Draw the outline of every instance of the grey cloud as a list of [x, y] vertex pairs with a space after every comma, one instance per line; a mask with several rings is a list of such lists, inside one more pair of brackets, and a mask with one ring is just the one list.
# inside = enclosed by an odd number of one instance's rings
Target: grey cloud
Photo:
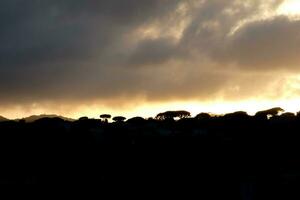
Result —
[[[1, 1], [0, 6], [2, 8], [0, 12], [1, 18], [1, 29], [0, 33], [2, 46], [0, 50], [0, 55], [1, 65], [10, 66], [18, 65], [29, 66], [40, 65], [44, 63], [55, 62], [63, 62], [68, 60], [85, 59], [89, 59], [93, 56], [98, 56], [117, 40], [125, 33], [139, 24], [145, 22], [150, 18], [154, 18], [163, 11], [161, 1], [138, 1], [134, 0], [118, 1], [117, 0], [107, 1], [102, 0], [98, 1], [67, 0], [61, 1], [56, 0], [50, 1], [36, 1], [38, 0], [20, 1]], [[169, 4], [166, 0], [168, 6], [176, 5], [176, 0]]]
[[[298, 21], [291, 21], [283, 17], [249, 23], [238, 29], [234, 35], [228, 37], [228, 33], [240, 22], [257, 14], [263, 9], [274, 9], [281, 1], [271, 1], [251, 0], [243, 1], [211, 0], [207, 1], [187, 0], [79, 0], [2, 0], [0, 6], [0, 103], [4, 104], [8, 102], [19, 104], [47, 100], [51, 101], [82, 102], [92, 99], [104, 100], [124, 96], [129, 99], [141, 95], [152, 101], [166, 100], [170, 98], [190, 98], [207, 99], [215, 97], [235, 85], [245, 85], [248, 91], [252, 90], [247, 83], [237, 80], [241, 72], [229, 73], [219, 69], [232, 63], [239, 65], [240, 69], [251, 68], [272, 68], [271, 64], [278, 68], [283, 64], [297, 64], [296, 54], [292, 55], [288, 54], [298, 51], [297, 35], [299, 26]], [[176, 26], [180, 20], [176, 14], [178, 6], [184, 4], [187, 10], [185, 17], [189, 19], [181, 37], [176, 41], [164, 32]], [[138, 28], [157, 23], [163, 26], [162, 33], [156, 38], [144, 38], [133, 34]], [[247, 52], [252, 46], [257, 51]], [[268, 49], [264, 49], [266, 44], [271, 44]], [[269, 57], [271, 61], [266, 61], [265, 56]], [[266, 55], [267, 50], [271, 54]]]
[[[273, 10], [280, 5], [281, 1], [205, 1], [201, 7], [193, 15], [193, 20], [184, 32], [184, 36], [181, 41], [181, 46], [189, 50], [196, 50], [198, 54], [209, 58], [214, 62], [221, 66], [230, 66], [234, 65], [241, 69], [254, 70], [283, 70], [287, 71], [292, 70], [299, 70], [300, 59], [298, 55], [299, 49], [299, 37], [300, 25], [299, 20], [293, 19], [286, 16], [276, 16], [265, 19], [259, 19], [252, 18], [259, 13], [266, 10]], [[242, 27], [237, 28], [238, 24]], [[239, 24], [244, 23], [244, 25]]]
[[[164, 10], [169, 9], [176, 5], [176, 1], [165, 1], [165, 4], [158, 0], [150, 1], [141, 1], [133, 0], [119, 1], [113, 0], [106, 1], [102, 0], [96, 1], [68, 0], [60, 1], [56, 0], [46, 1], [31, 0], [27, 1], [18, 0], [10, 1], [5, 0], [0, 2], [0, 44], [0, 79], [1, 101], [11, 96], [10, 100], [21, 101], [25, 98], [31, 99], [44, 97], [45, 98], [50, 98], [66, 94], [61, 88], [65, 88], [71, 90], [73, 86], [83, 87], [83, 85], [100, 84], [108, 78], [103, 76], [119, 77], [117, 73], [111, 74], [108, 69], [112, 67], [109, 63], [119, 59], [110, 55], [115, 55], [118, 50], [123, 48], [122, 43], [122, 39], [125, 34], [135, 28], [140, 24], [145, 23], [152, 18], [156, 18], [164, 14]], [[115, 90], [114, 84], [106, 85], [109, 89]], [[97, 79], [93, 78], [93, 74], [98, 74]], [[79, 86], [78, 82], [84, 83]]]
[[138, 66], [152, 66], [158, 64], [164, 63], [164, 62], [169, 60], [172, 58], [177, 57], [177, 58], [181, 56], [177, 49], [176, 48], [176, 44], [172, 43], [174, 42], [167, 38], [162, 38], [158, 39], [148, 39], [141, 41], [137, 47], [136, 47], [132, 53], [129, 58], [129, 65]]
[[298, 53], [300, 49], [300, 20], [292, 20], [282, 16], [271, 19], [253, 22], [246, 25], [236, 32], [229, 40], [227, 48], [227, 52], [223, 53], [224, 59], [220, 61], [227, 61], [237, 63], [241, 68], [256, 69], [282, 69], [284, 70], [295, 69], [299, 70], [300, 60]]

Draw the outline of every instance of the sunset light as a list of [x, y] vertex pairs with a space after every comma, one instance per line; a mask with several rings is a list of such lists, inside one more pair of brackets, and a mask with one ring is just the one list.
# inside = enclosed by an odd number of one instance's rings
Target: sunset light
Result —
[[279, 7], [278, 11], [280, 14], [295, 15], [300, 15], [300, 1], [298, 0], [287, 0]]
[[[0, 53], [0, 115], [12, 119], [35, 115], [51, 113], [74, 118], [83, 116], [98, 118], [101, 113], [109, 113], [113, 115], [123, 115], [128, 118], [136, 116], [153, 117], [160, 112], [168, 110], [188, 110], [194, 116], [201, 112], [207, 112], [219, 114], [243, 110], [252, 115], [259, 110], [277, 106], [283, 107], [287, 111], [297, 112], [300, 108], [299, 58], [300, 46], [300, 23], [297, 16], [300, 15], [300, 0], [276, 1], [272, 0], [260, 1], [210, 1], [206, 0], [176, 1], [137, 1], [125, 0], [120, 3], [114, 3], [103, 1], [82, 2], [71, 6], [69, 1], [63, 2], [56, 1], [44, 3], [0, 3], [3, 9], [3, 19], [10, 19], [10, 23], [3, 23], [2, 28]], [[7, 13], [21, 7], [25, 9], [23, 15]]]
[[300, 199], [300, 0], [0, 0], [0, 155], [1, 161], [0, 184], [100, 185], [129, 187], [134, 192], [138, 186], [148, 187], [187, 186], [194, 188], [201, 199], [231, 200], [282, 199]]

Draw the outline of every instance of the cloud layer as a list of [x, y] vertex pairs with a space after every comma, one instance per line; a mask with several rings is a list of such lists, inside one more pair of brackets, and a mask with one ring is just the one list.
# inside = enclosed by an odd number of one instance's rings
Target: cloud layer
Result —
[[276, 10], [283, 0], [237, 0], [233, 1], [221, 0], [65, 0], [1, 0], [0, 6], [0, 103], [5, 106], [14, 105], [24, 106], [41, 102], [55, 102], [83, 104], [92, 101], [107, 102], [118, 99], [122, 102], [142, 98], [150, 102], [195, 99], [201, 101], [220, 98], [231, 100], [245, 99], [268, 93], [272, 96], [274, 85], [284, 82], [290, 74], [299, 72], [300, 57], [298, 55], [300, 48], [300, 20], [276, 15]]

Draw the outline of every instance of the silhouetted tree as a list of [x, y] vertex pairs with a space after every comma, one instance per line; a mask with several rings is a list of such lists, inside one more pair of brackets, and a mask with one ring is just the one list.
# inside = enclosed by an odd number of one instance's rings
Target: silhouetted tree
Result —
[[175, 112], [177, 116], [175, 117], [179, 117], [181, 119], [191, 117], [191, 116], [190, 112], [182, 110], [178, 111], [175, 111]]
[[88, 120], [88, 117], [80, 117], [79, 120], [80, 121]]
[[290, 112], [285, 112], [287, 113], [284, 113], [279, 116], [281, 120], [282, 119], [287, 120], [291, 120], [295, 118], [297, 116], [295, 114]]
[[224, 118], [227, 119], [233, 119], [235, 120], [246, 119], [250, 116], [246, 113], [248, 112], [240, 111], [236, 111], [238, 112], [229, 113], [224, 115]]
[[160, 113], [156, 115], [155, 119], [161, 120], [172, 119], [173, 119], [173, 115], [170, 115], [173, 113], [169, 112], [163, 112], [165, 113]]
[[260, 111], [255, 114], [256, 117], [261, 117], [266, 118], [276, 116], [280, 113], [285, 111], [283, 110], [285, 109], [283, 109], [279, 107], [274, 107], [276, 108], [272, 108], [267, 110]]
[[134, 117], [127, 120], [128, 123], [139, 124], [145, 122], [145, 119], [141, 117]]
[[180, 119], [189, 117], [192, 115], [189, 112], [185, 111], [167, 111], [163, 113], [159, 113], [156, 117], [156, 119], [161, 120], [165, 120], [170, 119], [174, 120], [174, 118], [179, 117], [177, 118], [181, 118]]
[[113, 117], [113, 121], [118, 122], [123, 122], [127, 119], [125, 117], [121, 116], [115, 116], [117, 117]]
[[101, 117], [99, 118], [103, 119], [107, 124], [108, 120], [109, 118], [110, 120], [111, 116], [110, 114], [103, 114], [99, 116]]
[[200, 113], [196, 115], [195, 118], [196, 119], [201, 120], [205, 120], [211, 118], [211, 115], [208, 113]]

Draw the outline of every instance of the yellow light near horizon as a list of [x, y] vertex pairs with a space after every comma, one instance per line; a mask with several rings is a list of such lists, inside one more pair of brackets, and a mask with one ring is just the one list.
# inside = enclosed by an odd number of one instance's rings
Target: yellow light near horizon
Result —
[[220, 114], [220, 115], [237, 111], [246, 111], [250, 115], [254, 115], [258, 111], [259, 111], [275, 107], [279, 107], [283, 108], [286, 112], [290, 112], [297, 113], [300, 109], [300, 99], [289, 99], [287, 100], [253, 100], [237, 102], [228, 102], [220, 101], [202, 102], [192, 101], [182, 102], [178, 101], [165, 103], [147, 103], [141, 104], [135, 107], [131, 107], [127, 109], [113, 110], [109, 108], [105, 109], [90, 108], [81, 112], [77, 113], [77, 117], [81, 116], [85, 116], [98, 118], [99, 114], [106, 112], [114, 116], [118, 115], [122, 115], [128, 118], [139, 116], [146, 118], [151, 117], [155, 117], [158, 113], [170, 110], [185, 110], [191, 112], [192, 117], [193, 117], [202, 112], [205, 112], [215, 114]]
[[12, 119], [26, 117], [31, 115], [48, 114], [56, 114], [76, 119], [82, 116], [86, 116], [90, 118], [99, 118], [99, 115], [105, 113], [110, 114], [113, 116], [121, 115], [129, 118], [139, 116], [146, 118], [151, 117], [155, 117], [158, 113], [170, 110], [185, 110], [191, 112], [192, 117], [202, 112], [205, 112], [215, 114], [224, 114], [237, 111], [246, 111], [250, 115], [254, 115], [258, 111], [268, 109], [274, 107], [281, 107], [287, 112], [296, 112], [300, 111], [300, 98], [293, 98], [295, 99], [277, 100], [263, 100], [255, 99], [246, 101], [234, 102], [229, 102], [218, 100], [208, 102], [190, 101], [177, 101], [169, 102], [153, 103], [145, 102], [121, 108], [114, 108], [102, 106], [96, 104], [89, 106], [79, 107], [70, 112], [66, 110], [62, 109], [59, 111], [54, 109], [38, 108], [27, 110], [20, 108], [10, 109], [6, 111], [2, 110], [1, 115], [8, 118]]
[[279, 7], [278, 12], [279, 14], [292, 15], [300, 15], [300, 0], [287, 0]]

